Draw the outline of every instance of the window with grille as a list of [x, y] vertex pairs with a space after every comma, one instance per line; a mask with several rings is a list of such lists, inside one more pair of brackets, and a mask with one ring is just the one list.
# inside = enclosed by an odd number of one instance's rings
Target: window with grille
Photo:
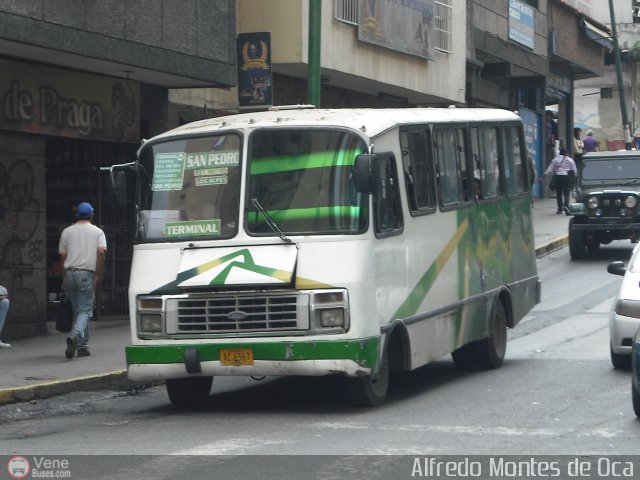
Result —
[[[452, 52], [452, 0], [435, 0], [435, 17], [434, 21], [435, 31], [435, 48], [441, 51], [448, 53]], [[333, 0], [334, 19], [341, 22], [357, 26], [359, 21], [358, 8], [358, 0]]]
[[436, 36], [435, 47], [436, 49], [447, 53], [451, 53], [452, 41], [452, 0], [435, 0], [435, 28]]
[[334, 16], [335, 20], [345, 23], [354, 25], [358, 25], [358, 0], [334, 0]]

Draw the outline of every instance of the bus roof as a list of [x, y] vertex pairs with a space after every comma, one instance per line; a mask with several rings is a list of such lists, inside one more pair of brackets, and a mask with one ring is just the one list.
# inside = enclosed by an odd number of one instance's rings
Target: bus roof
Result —
[[294, 106], [290, 107], [278, 107], [265, 111], [238, 114], [201, 120], [181, 126], [154, 137], [154, 140], [184, 134], [194, 135], [208, 133], [222, 128], [239, 129], [273, 126], [285, 126], [292, 127], [303, 126], [308, 127], [334, 125], [361, 131], [370, 137], [374, 137], [399, 124], [450, 123], [459, 123], [488, 121], [499, 122], [520, 121], [520, 117], [514, 113], [506, 110], [482, 108], [406, 108], [372, 109], [368, 108], [352, 109], [318, 109], [308, 106]]

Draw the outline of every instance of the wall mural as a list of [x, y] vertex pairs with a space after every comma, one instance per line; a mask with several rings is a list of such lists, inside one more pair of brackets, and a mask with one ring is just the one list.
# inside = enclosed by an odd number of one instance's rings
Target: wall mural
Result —
[[32, 166], [26, 160], [19, 160], [10, 164], [0, 163], [0, 283], [9, 289], [12, 304], [10, 313], [5, 326], [6, 331], [13, 330], [10, 326], [20, 320], [35, 322], [43, 316], [38, 313], [38, 297], [35, 286], [41, 283], [34, 277], [37, 271], [42, 272], [46, 259], [46, 251], [43, 236], [37, 234], [41, 218], [40, 204], [35, 197], [35, 176]]

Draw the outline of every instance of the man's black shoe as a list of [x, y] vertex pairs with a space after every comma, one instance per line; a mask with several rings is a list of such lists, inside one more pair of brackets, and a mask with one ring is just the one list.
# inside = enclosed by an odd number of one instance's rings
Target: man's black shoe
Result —
[[91, 354], [88, 348], [80, 348], [78, 349], [77, 350], [77, 357], [86, 357], [91, 355]]
[[67, 345], [65, 351], [65, 355], [67, 359], [71, 359], [75, 356], [76, 350], [77, 340], [75, 336], [70, 336], [72, 337], [67, 337], [66, 342]]

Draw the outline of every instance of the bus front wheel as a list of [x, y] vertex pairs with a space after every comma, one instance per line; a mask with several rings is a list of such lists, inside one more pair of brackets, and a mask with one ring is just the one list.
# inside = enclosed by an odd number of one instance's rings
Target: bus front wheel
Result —
[[390, 367], [389, 358], [385, 350], [381, 360], [378, 372], [364, 377], [346, 378], [347, 384], [347, 391], [350, 402], [355, 405], [362, 406], [376, 406], [382, 404], [386, 399], [389, 386], [390, 372]]
[[174, 379], [170, 379], [165, 382], [168, 395], [171, 402], [175, 407], [184, 408], [190, 408], [202, 406], [208, 398], [211, 388], [213, 380], [213, 376], [202, 376], [200, 377], [193, 377]]

